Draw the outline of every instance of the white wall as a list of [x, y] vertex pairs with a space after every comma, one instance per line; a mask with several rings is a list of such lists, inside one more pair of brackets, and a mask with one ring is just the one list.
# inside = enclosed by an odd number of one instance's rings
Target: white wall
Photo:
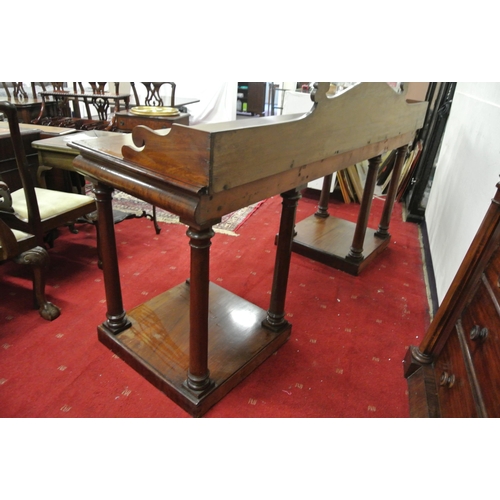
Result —
[[237, 82], [225, 82], [213, 81], [209, 79], [201, 82], [194, 79], [190, 81], [184, 81], [180, 80], [176, 81], [176, 95], [179, 97], [197, 97], [201, 102], [186, 106], [190, 115], [190, 125], [195, 125], [201, 123], [210, 123], [230, 121], [236, 119], [237, 87]]
[[500, 179], [500, 83], [457, 83], [453, 101], [437, 163], [436, 170], [425, 214], [439, 302], [443, 299], [471, 243], [496, 191], [495, 185]]

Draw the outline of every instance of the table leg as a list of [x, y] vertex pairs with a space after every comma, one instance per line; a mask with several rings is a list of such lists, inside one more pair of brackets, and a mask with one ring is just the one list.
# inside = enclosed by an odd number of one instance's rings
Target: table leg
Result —
[[114, 223], [112, 205], [112, 194], [114, 189], [98, 182], [93, 185], [93, 191], [96, 197], [98, 220], [99, 239], [98, 243], [99, 247], [99, 251], [102, 261], [107, 307], [107, 319], [103, 326], [114, 334], [116, 334], [130, 327], [131, 324], [127, 317], [123, 307], [116, 243], [114, 228]]
[[291, 251], [294, 234], [295, 219], [297, 206], [301, 196], [300, 192], [296, 189], [285, 192], [281, 195], [283, 199], [282, 204], [282, 212], [278, 237], [272, 289], [271, 293], [270, 306], [267, 312], [267, 316], [262, 325], [274, 331], [279, 331], [288, 326], [288, 322], [284, 318], [285, 314], [284, 309], [291, 257]]
[[190, 323], [189, 346], [189, 367], [185, 386], [189, 389], [198, 393], [208, 390], [213, 386], [213, 381], [209, 378], [210, 373], [208, 367], [208, 325], [209, 303], [209, 267], [211, 239], [215, 234], [211, 227], [201, 230], [190, 227], [186, 233], [190, 239], [191, 254], [190, 273]]
[[356, 226], [351, 247], [349, 253], [346, 257], [347, 259], [355, 261], [362, 261], [364, 258], [363, 253], [363, 249], [367, 226], [372, 203], [373, 196], [375, 189], [378, 171], [381, 161], [381, 155], [369, 159], [368, 172]]
[[324, 179], [317, 212], [313, 215], [320, 218], [325, 218], [329, 217], [328, 209], [330, 193], [331, 186], [332, 182], [333, 174], [330, 174], [326, 176], [325, 175]]
[[404, 146], [396, 149], [396, 158], [385, 202], [381, 219], [378, 230], [375, 234], [378, 238], [385, 239], [391, 237], [388, 231], [392, 212], [396, 196], [401, 173], [408, 146]]

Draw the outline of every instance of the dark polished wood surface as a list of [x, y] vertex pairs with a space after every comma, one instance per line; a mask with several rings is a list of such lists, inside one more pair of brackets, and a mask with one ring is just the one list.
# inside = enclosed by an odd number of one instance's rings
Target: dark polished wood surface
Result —
[[[185, 333], [189, 330], [190, 286], [187, 282], [182, 284], [129, 311], [127, 315], [132, 324], [130, 328], [116, 335], [101, 325], [98, 330], [100, 340], [164, 393], [193, 416], [199, 416], [219, 400], [268, 357], [274, 353], [288, 338], [289, 330], [283, 335], [277, 335], [262, 325], [267, 313], [260, 308], [210, 282], [210, 313], [208, 327], [210, 331], [207, 350], [210, 363], [210, 378], [213, 384], [200, 407], [200, 398], [184, 385], [189, 368], [190, 352], [189, 338]], [[245, 327], [236, 333], [234, 326], [238, 320], [246, 322]]]
[[389, 224], [401, 171], [405, 157], [407, 145], [397, 149], [397, 156], [378, 229], [369, 228], [368, 223], [380, 162], [380, 156], [371, 158], [368, 165], [368, 173], [360, 205], [357, 222], [353, 223], [330, 216], [328, 209], [328, 200], [330, 192], [331, 180], [330, 176], [325, 177], [317, 213], [307, 218], [296, 225], [296, 235], [293, 241], [292, 250], [302, 255], [353, 275], [358, 275], [390, 244]]
[[[38, 125], [32, 124], [20, 123], [19, 125], [21, 132], [28, 131], [38, 131], [40, 135], [40, 139], [45, 139], [53, 137], [57, 137], [77, 132], [72, 128], [68, 128], [48, 126]], [[5, 130], [9, 130], [8, 121], [0, 121], [0, 132]]]
[[387, 247], [390, 241], [389, 239], [381, 239], [376, 236], [376, 229], [366, 228], [362, 246], [363, 258], [359, 260], [349, 259], [353, 237], [358, 224], [335, 217], [323, 219], [315, 217], [308, 217], [296, 225], [297, 234], [294, 238], [292, 248], [294, 252], [350, 274], [357, 275], [376, 258], [379, 253]]
[[[285, 303], [297, 204], [300, 198], [299, 189], [302, 185], [364, 159], [375, 158], [387, 150], [402, 147], [410, 143], [424, 119], [427, 103], [407, 103], [404, 94], [396, 94], [387, 84], [360, 84], [334, 99], [327, 98], [330, 83], [320, 83], [313, 96], [316, 104], [310, 114], [267, 117], [190, 127], [175, 125], [164, 131], [154, 131], [142, 126], [136, 127], [131, 135], [121, 135], [94, 141], [75, 141], [71, 145], [81, 153], [74, 161], [74, 168], [93, 180], [97, 203], [107, 309], [106, 320], [98, 328], [99, 338], [135, 369], [193, 416], [202, 415], [279, 347], [290, 336], [291, 326], [285, 319]], [[189, 282], [176, 287], [132, 311], [126, 312], [122, 301], [120, 277], [111, 211], [112, 192], [114, 187], [178, 215], [188, 227], [187, 234], [191, 257]], [[213, 227], [226, 214], [279, 193], [283, 199], [281, 217], [269, 305], [266, 311], [211, 284], [209, 280], [210, 248]], [[239, 314], [255, 318], [250, 327], [228, 319]], [[211, 316], [213, 310], [219, 320], [214, 323]]]
[[412, 417], [454, 417], [458, 418], [477, 417], [500, 417], [500, 300], [499, 282], [500, 268], [500, 182], [496, 193], [479, 229], [427, 332], [419, 346], [410, 346], [404, 361], [404, 374], [408, 381], [410, 412]]
[[[7, 98], [0, 97], [0, 101], [5, 100], [15, 105], [17, 110], [19, 121], [22, 123], [29, 124], [38, 117], [44, 104], [43, 100], [40, 98], [17, 98], [13, 97]], [[47, 112], [52, 112], [56, 107], [55, 103], [50, 102], [45, 104]]]

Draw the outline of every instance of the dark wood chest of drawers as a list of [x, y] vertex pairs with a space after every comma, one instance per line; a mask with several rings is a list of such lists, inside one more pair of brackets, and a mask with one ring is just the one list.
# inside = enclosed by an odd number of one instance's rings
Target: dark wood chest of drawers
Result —
[[499, 184], [497, 184], [497, 192], [475, 237], [455, 277], [420, 346], [411, 346], [403, 363], [409, 391], [410, 413], [411, 417], [500, 417], [500, 203]]
[[[14, 153], [9, 130], [0, 130], [0, 179], [7, 183], [11, 192], [21, 188], [22, 185], [17, 166]], [[34, 181], [36, 180], [36, 172], [38, 165], [38, 158], [37, 151], [31, 145], [32, 142], [40, 138], [40, 130], [33, 130], [31, 131], [21, 131], [22, 139], [28, 162], [30, 166]]]

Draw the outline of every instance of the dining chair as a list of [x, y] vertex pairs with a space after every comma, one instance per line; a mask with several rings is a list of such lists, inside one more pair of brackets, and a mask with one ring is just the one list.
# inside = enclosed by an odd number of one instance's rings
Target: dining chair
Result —
[[[100, 83], [89, 82], [90, 87], [88, 93], [83, 82], [73, 82], [72, 92], [64, 82], [50, 82], [48, 85], [42, 84], [42, 91], [51, 93], [53, 94], [44, 97], [39, 115], [30, 123], [47, 126], [54, 126], [68, 128], [73, 128], [79, 130], [108, 130], [112, 121], [107, 115], [108, 100], [104, 99], [98, 103], [92, 102], [92, 94], [104, 94], [104, 88], [107, 82], [98, 82]], [[99, 116], [95, 118], [92, 112], [93, 106], [96, 106], [96, 110]], [[86, 117], [82, 115], [82, 111], [79, 104], [82, 103], [85, 110]], [[52, 113], [48, 108], [48, 104], [52, 104]], [[47, 89], [47, 86], [52, 87]]]
[[10, 91], [9, 83], [5, 82], [1, 83], [7, 98], [9, 99], [13, 97], [17, 99], [28, 99], [28, 95], [24, 88], [23, 82], [11, 82], [10, 86], [12, 90], [12, 95]]
[[[173, 82], [140, 82], [146, 87], [146, 95], [143, 103], [141, 103], [135, 83], [136, 82], [130, 82], [135, 101], [135, 106], [145, 105], [146, 106], [167, 106], [174, 107], [175, 103], [175, 98], [176, 84]], [[170, 101], [168, 104], [163, 101], [163, 98], [160, 94], [163, 85], [170, 85], [171, 92], [170, 95]]]
[[94, 217], [89, 216], [97, 210], [94, 198], [86, 195], [59, 191], [36, 186], [30, 171], [21, 137], [19, 124], [15, 105], [8, 102], [0, 102], [0, 112], [3, 112], [8, 119], [11, 139], [22, 187], [9, 194], [12, 200], [11, 207], [5, 207], [0, 210], [0, 216], [10, 227], [34, 235], [37, 245], [42, 246], [46, 243], [53, 247], [54, 234], [57, 228], [66, 225], [74, 225], [75, 221], [82, 219], [95, 224], [98, 238], [98, 227]]
[[[46, 299], [45, 292], [46, 271], [49, 260], [49, 256], [46, 249], [37, 245], [35, 236], [21, 231], [11, 229], [1, 218], [0, 220], [0, 262], [11, 260], [19, 264], [27, 264], [32, 266], [33, 272], [33, 287], [35, 308], [38, 308], [40, 316], [45, 319], [51, 321], [60, 316], [60, 309]], [[7, 209], [11, 204], [11, 199], [8, 187], [4, 182], [0, 181], [0, 208]]]

